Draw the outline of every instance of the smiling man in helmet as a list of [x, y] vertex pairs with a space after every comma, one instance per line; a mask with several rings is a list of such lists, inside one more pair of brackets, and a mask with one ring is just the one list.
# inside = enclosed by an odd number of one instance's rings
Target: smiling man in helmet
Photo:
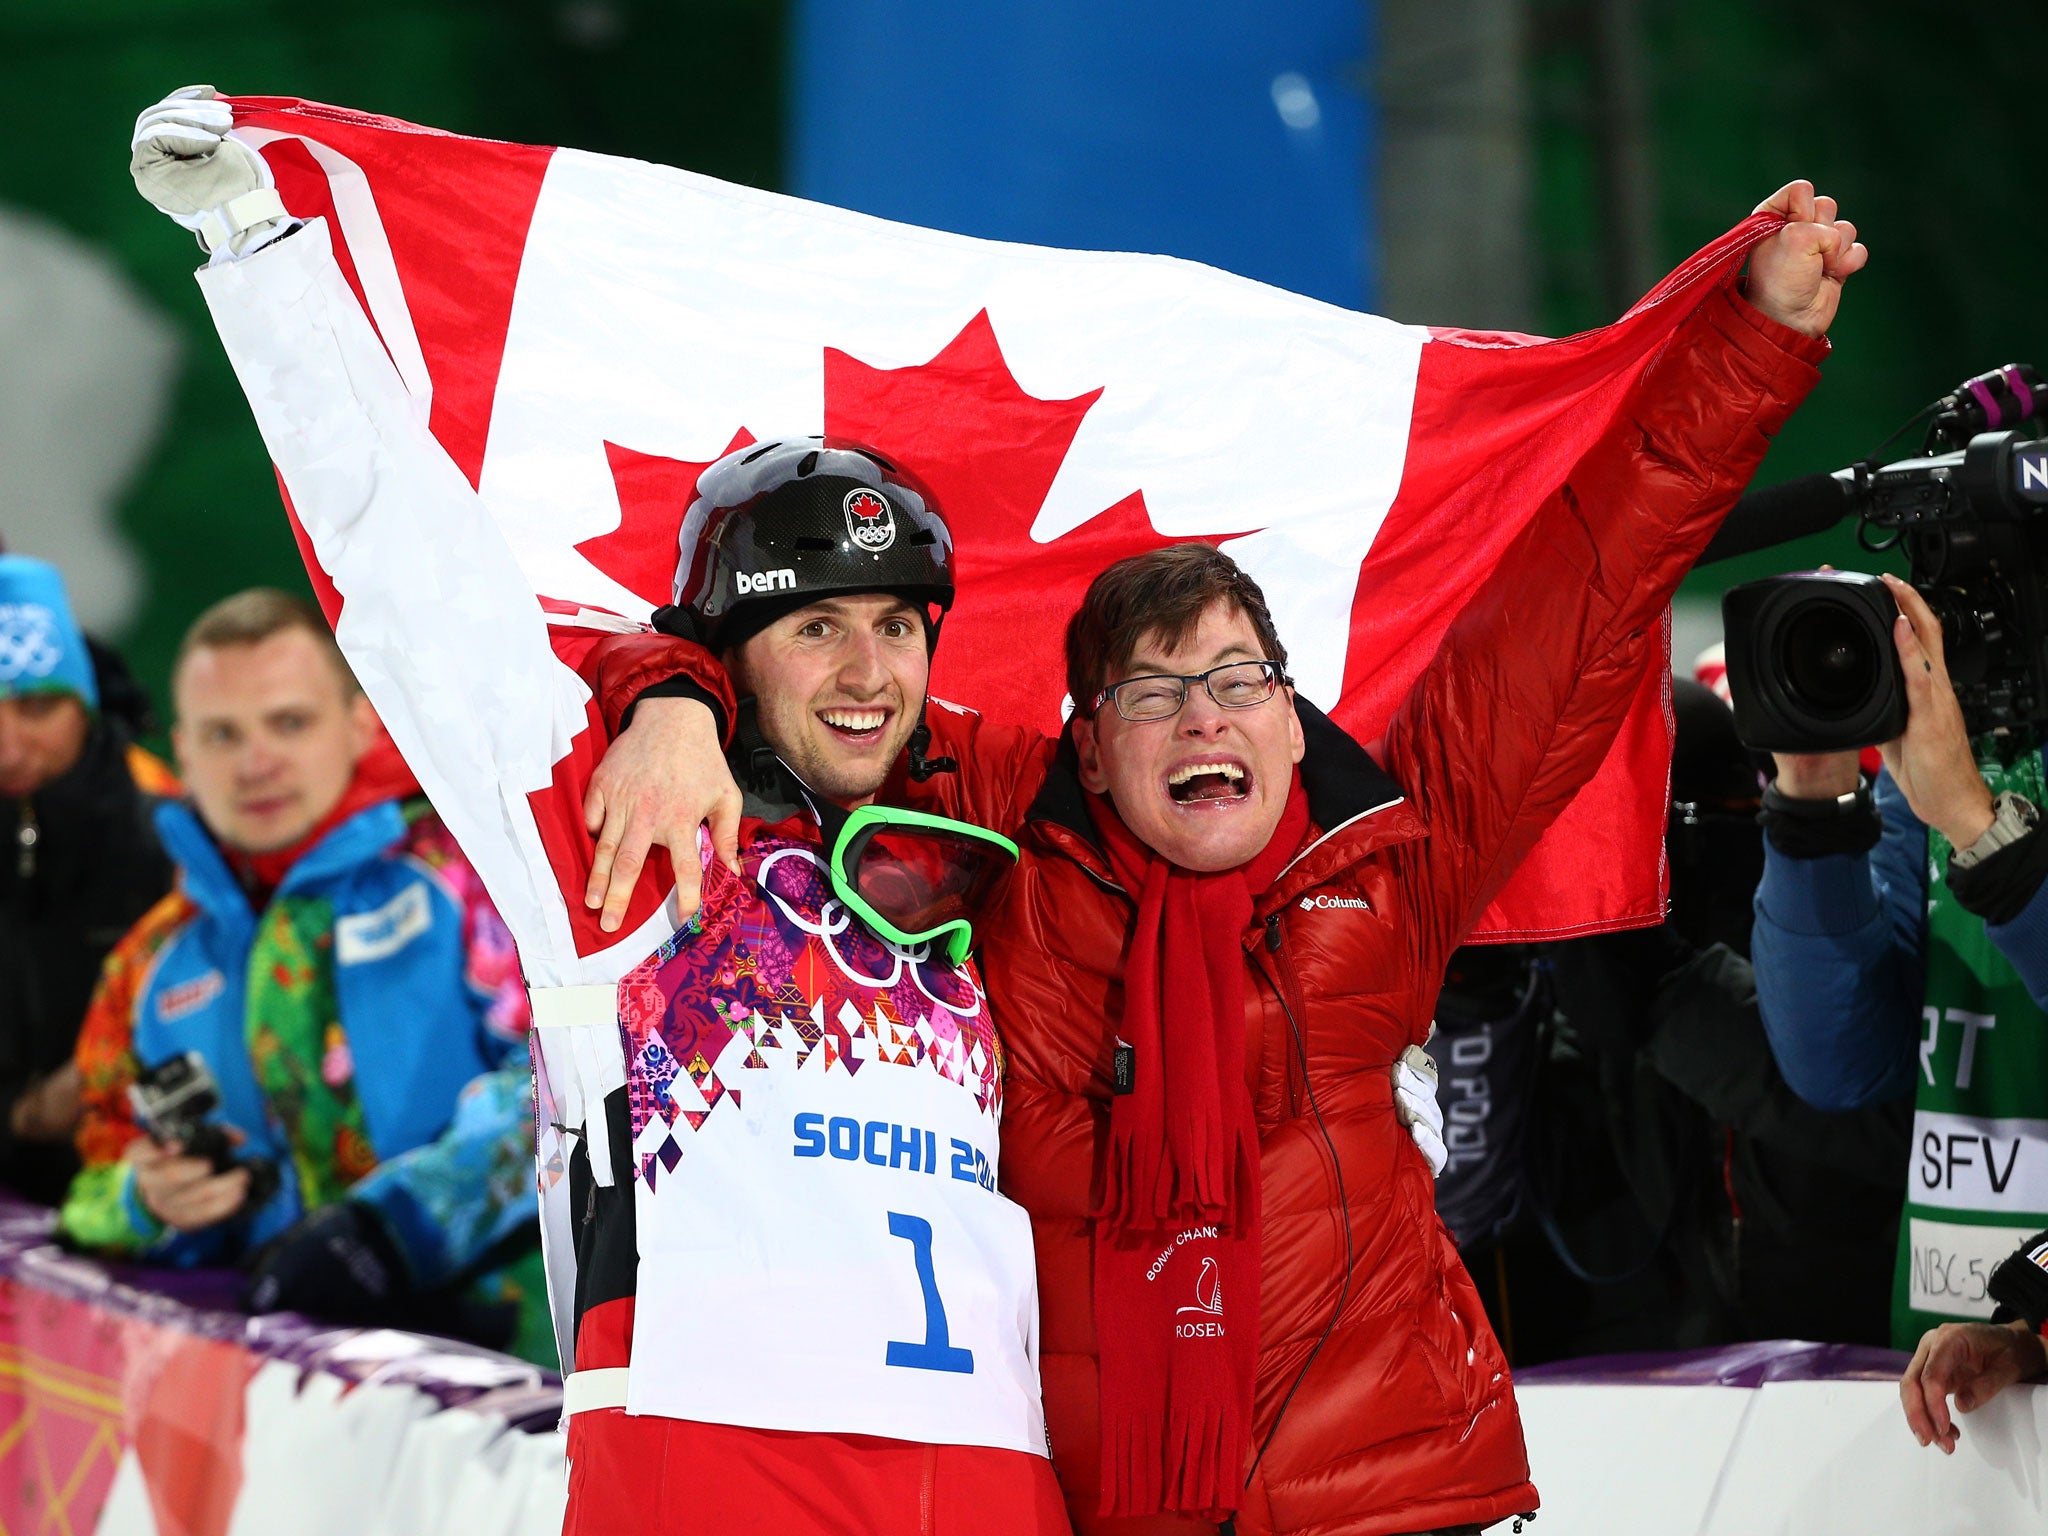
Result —
[[[1036, 1295], [1028, 1218], [995, 1189], [1002, 1053], [968, 949], [971, 922], [1016, 849], [979, 828], [876, 804], [906, 759], [919, 772], [930, 653], [953, 595], [953, 539], [928, 495], [907, 475], [860, 447], [804, 438], [741, 448], [704, 471], [682, 537], [689, 554], [659, 626], [701, 640], [703, 663], [647, 691], [696, 699], [714, 713], [735, 789], [715, 819], [722, 855], [706, 859], [696, 918], [619, 985], [628, 1080], [605, 1104], [611, 1146], [574, 1153], [571, 1208], [579, 1213], [575, 1371], [570, 1385], [571, 1532], [682, 1527], [746, 1531], [1061, 1532], [1067, 1522], [1047, 1458], [1036, 1368]], [[616, 688], [672, 647], [658, 632], [607, 641], [606, 676]], [[716, 1469], [662, 1507], [648, 1507], [645, 1469], [655, 1464]]]

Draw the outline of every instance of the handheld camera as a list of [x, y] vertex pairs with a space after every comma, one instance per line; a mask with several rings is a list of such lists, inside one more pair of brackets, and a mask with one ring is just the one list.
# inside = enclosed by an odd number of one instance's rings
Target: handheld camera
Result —
[[185, 1155], [207, 1159], [217, 1173], [244, 1166], [251, 1175], [243, 1211], [258, 1210], [276, 1194], [280, 1184], [278, 1168], [270, 1159], [257, 1156], [239, 1157], [224, 1125], [206, 1118], [221, 1105], [217, 1084], [199, 1051], [189, 1051], [144, 1069], [127, 1091], [137, 1122], [157, 1143], [179, 1142]]

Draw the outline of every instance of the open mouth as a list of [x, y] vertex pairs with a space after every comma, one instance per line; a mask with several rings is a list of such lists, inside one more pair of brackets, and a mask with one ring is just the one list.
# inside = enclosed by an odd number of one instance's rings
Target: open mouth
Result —
[[834, 738], [853, 745], [866, 745], [880, 741], [890, 718], [890, 710], [878, 707], [836, 707], [817, 711], [816, 716]]
[[1177, 766], [1167, 776], [1167, 793], [1176, 803], [1186, 805], [1230, 804], [1241, 801], [1249, 795], [1252, 785], [1251, 775], [1243, 764], [1229, 759], [1188, 761]]

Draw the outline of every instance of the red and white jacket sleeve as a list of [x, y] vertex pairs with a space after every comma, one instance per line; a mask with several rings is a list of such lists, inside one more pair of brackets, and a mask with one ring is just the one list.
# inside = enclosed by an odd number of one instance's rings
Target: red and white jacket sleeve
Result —
[[1663, 647], [1669, 597], [1751, 478], [1775, 433], [1817, 381], [1828, 344], [1777, 325], [1725, 288], [1701, 303], [1639, 379], [1613, 423], [1526, 527], [1497, 571], [1454, 624], [1441, 649], [1389, 725], [1383, 759], [1430, 825], [1415, 913], [1424, 969], [1434, 974], [1542, 833], [1596, 770], [1643, 685], [1664, 686], [1664, 669], [1650, 666]]
[[429, 402], [410, 392], [337, 265], [324, 221], [316, 220], [253, 255], [205, 268], [197, 278], [298, 521], [341, 648], [404, 756], [467, 856], [516, 941], [534, 1007], [543, 1219], [558, 1333], [565, 1327], [574, 1272], [559, 1129], [584, 1129], [595, 1160], [602, 1147], [603, 1098], [626, 1077], [616, 1026], [615, 981], [675, 930], [668, 861], [651, 859], [620, 934], [605, 935], [581, 900], [594, 846], [581, 814], [585, 789], [609, 739], [596, 699], [618, 646], [594, 656], [598, 640], [636, 635], [645, 627], [612, 614], [542, 601], [479, 493], [428, 430]]
[[542, 600], [481, 497], [427, 428], [428, 402], [412, 396], [335, 262], [324, 221], [317, 221], [245, 259], [203, 269], [198, 279], [313, 557], [341, 646], [404, 756], [476, 869], [518, 943], [527, 980], [537, 989], [612, 982], [672, 930], [661, 927], [659, 877], [638, 893], [624, 934], [604, 936], [580, 899], [593, 844], [582, 822], [582, 798], [607, 736], [597, 709], [591, 648], [600, 637], [639, 634], [645, 627], [612, 614]]

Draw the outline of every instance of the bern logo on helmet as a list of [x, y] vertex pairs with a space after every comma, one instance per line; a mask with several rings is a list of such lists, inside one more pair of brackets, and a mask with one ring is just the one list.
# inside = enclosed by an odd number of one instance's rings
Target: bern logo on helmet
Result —
[[736, 595], [743, 596], [767, 593], [782, 590], [795, 590], [797, 583], [793, 568], [780, 568], [755, 575], [743, 571], [735, 573]]
[[878, 554], [892, 545], [897, 533], [892, 507], [886, 498], [871, 489], [858, 488], [848, 493], [844, 502], [844, 512], [850, 536], [859, 548]]

